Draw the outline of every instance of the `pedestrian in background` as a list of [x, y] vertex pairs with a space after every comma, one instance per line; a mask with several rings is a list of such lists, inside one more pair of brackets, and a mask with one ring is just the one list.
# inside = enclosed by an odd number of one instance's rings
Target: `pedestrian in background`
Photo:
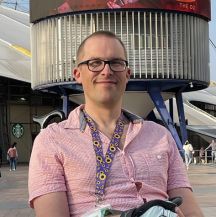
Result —
[[205, 150], [203, 146], [202, 145], [199, 151], [200, 162], [203, 164], [205, 163]]
[[185, 162], [187, 170], [189, 169], [189, 166], [192, 161], [193, 153], [193, 148], [192, 144], [190, 144], [188, 140], [187, 140], [183, 146], [185, 159]]
[[210, 147], [211, 149], [212, 162], [213, 164], [216, 160], [216, 143], [213, 139], [212, 141], [209, 145], [205, 150], [205, 151], [209, 149]]
[[13, 171], [11, 170], [15, 171], [16, 169], [16, 167], [18, 155], [16, 147], [17, 143], [15, 141], [8, 150], [7, 154], [9, 158], [10, 166], [10, 171]]

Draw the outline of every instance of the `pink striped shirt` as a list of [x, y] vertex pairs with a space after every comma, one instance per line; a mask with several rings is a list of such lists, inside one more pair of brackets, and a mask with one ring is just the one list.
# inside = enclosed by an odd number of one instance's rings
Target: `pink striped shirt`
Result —
[[[124, 113], [130, 120], [123, 150], [119, 149], [116, 153], [106, 182], [104, 204], [111, 204], [112, 208], [118, 210], [126, 210], [143, 204], [143, 199], [147, 201], [154, 199], [168, 199], [167, 191], [181, 187], [191, 188], [187, 177], [182, 159], [179, 154], [175, 142], [167, 129], [153, 122], [143, 120], [132, 114]], [[89, 210], [94, 208], [96, 199], [95, 196], [95, 184], [96, 164], [95, 153], [93, 147], [90, 129], [83, 118], [83, 114], [80, 110], [81, 106], [70, 113], [68, 119], [57, 124], [55, 123], [50, 125], [39, 134], [35, 140], [30, 161], [29, 172], [29, 200], [32, 207], [34, 198], [46, 194], [53, 192], [66, 191], [70, 210], [70, 216], [80, 216]], [[109, 138], [100, 133], [104, 154], [109, 146]], [[139, 189], [136, 187], [139, 182]]]

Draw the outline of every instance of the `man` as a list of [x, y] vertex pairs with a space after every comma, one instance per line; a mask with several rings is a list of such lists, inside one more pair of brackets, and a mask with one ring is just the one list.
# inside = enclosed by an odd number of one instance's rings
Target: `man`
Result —
[[200, 164], [201, 163], [203, 164], [206, 163], [205, 160], [205, 150], [203, 146], [202, 145], [199, 151]]
[[187, 140], [183, 146], [184, 154], [185, 158], [185, 162], [187, 170], [189, 169], [189, 165], [191, 164], [194, 150], [192, 144], [190, 144], [188, 140]]
[[205, 151], [209, 149], [210, 147], [211, 149], [212, 162], [215, 162], [216, 160], [216, 143], [213, 139], [212, 141], [209, 145], [205, 150]]
[[18, 153], [16, 147], [17, 143], [15, 141], [8, 150], [7, 153], [7, 154], [9, 158], [10, 164], [10, 171], [15, 171], [16, 169], [17, 163]]
[[30, 162], [29, 175], [29, 183], [30, 203], [35, 209], [37, 217], [58, 217], [81, 216], [89, 211], [93, 210], [101, 204], [106, 205], [111, 205], [112, 209], [124, 211], [141, 205], [146, 201], [154, 199], [161, 199], [165, 200], [171, 197], [181, 196], [184, 202], [178, 210], [179, 217], [199, 217], [203, 216], [193, 196], [183, 163], [173, 139], [168, 131], [163, 127], [152, 122], [144, 121], [138, 116], [122, 110], [122, 98], [131, 73], [128, 66], [126, 50], [122, 42], [112, 32], [100, 31], [91, 35], [81, 43], [77, 53], [77, 66], [72, 72], [77, 82], [83, 86], [85, 103], [71, 112], [68, 119], [58, 124], [50, 125], [39, 134], [35, 141]]

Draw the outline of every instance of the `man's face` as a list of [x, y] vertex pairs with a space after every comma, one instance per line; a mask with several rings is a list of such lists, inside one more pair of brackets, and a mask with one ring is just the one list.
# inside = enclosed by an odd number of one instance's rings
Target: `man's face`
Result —
[[[82, 84], [84, 91], [86, 104], [87, 103], [105, 104], [111, 106], [115, 103], [122, 103], [122, 97], [126, 87], [126, 83], [127, 83], [130, 76], [130, 71], [127, 67], [123, 72], [113, 72], [107, 63], [104, 68], [101, 72], [93, 72], [89, 70], [87, 65], [83, 64], [74, 70], [74, 76], [77, 82]], [[97, 35], [99, 36], [94, 36], [86, 41], [82, 52], [79, 59], [79, 63], [87, 60], [94, 59], [109, 60], [113, 60], [117, 59], [126, 60], [124, 50], [122, 46], [118, 40], [102, 35]]]

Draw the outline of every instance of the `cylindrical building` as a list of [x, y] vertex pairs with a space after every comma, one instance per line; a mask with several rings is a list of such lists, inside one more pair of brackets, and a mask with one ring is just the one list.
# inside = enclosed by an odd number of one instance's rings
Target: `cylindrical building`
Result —
[[[76, 63], [76, 51], [82, 40], [94, 31], [103, 30], [109, 30], [113, 32], [122, 39], [126, 46], [128, 54], [129, 65], [132, 70], [132, 75], [127, 88], [128, 93], [140, 92], [148, 95], [159, 112], [162, 119], [171, 132], [176, 141], [179, 149], [187, 138], [181, 92], [201, 89], [207, 87], [210, 79], [209, 64], [209, 47], [208, 22], [210, 19], [210, 0], [135, 0], [131, 1], [121, 0], [59, 0], [51, 1], [31, 0], [31, 15], [32, 71], [32, 89], [44, 89], [57, 92], [64, 96], [67, 102], [69, 96], [73, 101], [73, 93], [82, 93], [82, 89], [74, 80], [71, 72]], [[179, 111], [179, 119], [182, 137], [182, 142], [179, 138], [172, 122], [172, 118], [164, 105], [164, 99], [172, 98], [175, 95]], [[143, 114], [143, 116], [147, 116], [152, 109], [151, 105]], [[66, 101], [63, 109], [67, 116]], [[126, 97], [130, 98], [130, 93]], [[138, 100], [145, 100], [141, 94], [143, 98]]]

